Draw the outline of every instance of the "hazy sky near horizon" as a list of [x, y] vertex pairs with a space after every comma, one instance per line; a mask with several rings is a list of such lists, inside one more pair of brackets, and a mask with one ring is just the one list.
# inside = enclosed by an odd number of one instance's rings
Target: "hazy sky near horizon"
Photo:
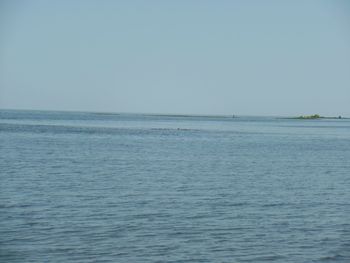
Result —
[[350, 1], [295, 0], [285, 1], [197, 1], [193, 0], [165, 1], [36, 1], [0, 1], [0, 108], [157, 113], [271, 115], [294, 115], [318, 113], [322, 115], [350, 115]]

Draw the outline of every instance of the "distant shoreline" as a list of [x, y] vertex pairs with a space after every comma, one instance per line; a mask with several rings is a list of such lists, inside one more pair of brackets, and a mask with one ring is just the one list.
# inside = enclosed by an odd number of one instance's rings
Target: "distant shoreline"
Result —
[[309, 116], [305, 116], [293, 117], [289, 117], [279, 118], [282, 119], [287, 119], [304, 120], [311, 120], [328, 119], [335, 119], [340, 120], [344, 119], [348, 119], [350, 118], [340, 116], [336, 117], [332, 116], [323, 116], [315, 115], [311, 115]]
[[289, 116], [267, 115], [238, 115], [234, 114], [228, 115], [229, 114], [224, 115], [216, 114], [217, 115], [199, 114], [175, 114], [177, 113], [171, 114], [167, 113], [163, 114], [159, 113], [151, 113], [129, 112], [104, 112], [94, 111], [72, 110], [52, 110], [42, 109], [44, 110], [38, 109], [21, 109], [1, 108], [0, 111], [20, 111], [24, 112], [28, 111], [39, 112], [45, 112], [60, 113], [58, 112], [67, 113], [77, 113], [98, 115], [103, 116], [103, 115], [108, 116], [129, 115], [127, 114], [155, 117], [163, 117], [186, 118], [217, 118], [234, 119], [238, 119], [248, 117], [262, 117], [280, 119], [308, 120], [327, 119], [350, 119], [349, 117], [340, 116], [341, 118], [333, 116], [317, 116], [313, 115], [297, 116]]

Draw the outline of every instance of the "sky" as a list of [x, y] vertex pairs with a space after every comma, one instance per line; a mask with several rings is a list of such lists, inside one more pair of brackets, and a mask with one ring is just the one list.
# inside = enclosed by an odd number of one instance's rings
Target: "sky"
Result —
[[91, 1], [87, 0], [37, 1], [1, 0], [0, 5], [0, 109], [23, 109], [112, 112], [180, 114], [201, 114], [295, 116], [317, 113], [326, 116], [350, 116], [350, 1], [333, 0], [245, 1], [206, 0], [142, 1], [131, 0], [117, 1]]

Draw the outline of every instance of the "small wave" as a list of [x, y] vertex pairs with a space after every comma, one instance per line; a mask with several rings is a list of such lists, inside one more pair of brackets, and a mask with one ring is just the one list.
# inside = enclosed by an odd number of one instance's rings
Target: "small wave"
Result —
[[[346, 259], [343, 255], [338, 254], [334, 255], [326, 256], [322, 257], [317, 261], [315, 262], [333, 262], [341, 260], [345, 260]], [[350, 258], [349, 259], [350, 261]]]

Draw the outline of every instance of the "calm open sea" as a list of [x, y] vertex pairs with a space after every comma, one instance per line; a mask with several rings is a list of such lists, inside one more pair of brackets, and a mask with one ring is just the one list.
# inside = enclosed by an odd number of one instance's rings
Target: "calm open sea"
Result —
[[300, 120], [259, 117], [178, 117], [125, 114], [104, 114], [69, 112], [13, 111], [1, 110], [0, 115], [0, 262], [128, 262], [135, 263], [162, 262], [294, 262], [350, 262], [350, 120]]

